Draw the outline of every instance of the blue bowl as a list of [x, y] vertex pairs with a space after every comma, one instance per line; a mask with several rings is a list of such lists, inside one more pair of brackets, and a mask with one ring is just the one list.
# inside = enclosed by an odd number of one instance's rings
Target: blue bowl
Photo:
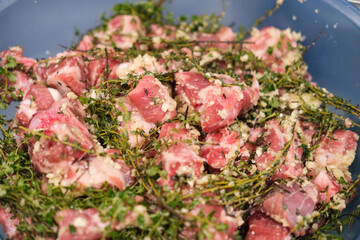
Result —
[[[263, 22], [263, 26], [275, 25], [280, 28], [291, 28], [302, 33], [306, 38], [304, 45], [310, 44], [318, 35], [322, 29], [323, 33], [317, 42], [305, 55], [305, 60], [309, 66], [309, 72], [313, 76], [313, 80], [330, 91], [349, 100], [355, 105], [360, 104], [360, 10], [344, 0], [286, 0], [283, 6], [275, 13]], [[22, 45], [25, 50], [25, 55], [34, 58], [48, 57], [64, 50], [59, 44], [70, 46], [74, 43], [78, 42], [80, 37], [76, 36], [75, 32], [85, 33], [90, 29], [101, 24], [100, 16], [103, 12], [107, 16], [111, 16], [111, 8], [114, 4], [123, 1], [115, 0], [64, 0], [60, 1], [52, 0], [0, 0], [0, 52], [10, 46]], [[248, 28], [253, 24], [254, 20], [263, 15], [266, 10], [274, 6], [276, 0], [225, 0], [226, 14], [223, 20], [223, 24], [233, 26], [236, 31], [241, 24]], [[164, 5], [177, 16], [184, 14], [220, 13], [222, 9], [222, 0], [174, 0]], [[345, 239], [360, 239], [360, 221], [355, 221], [351, 228], [341, 236]], [[358, 147], [356, 159], [351, 167], [354, 178], [360, 173], [360, 147]], [[347, 213], [360, 204], [360, 195], [346, 208]], [[5, 114], [9, 117], [14, 117], [16, 103], [8, 111], [0, 111], [1, 115]], [[358, 123], [360, 119], [353, 119]]]

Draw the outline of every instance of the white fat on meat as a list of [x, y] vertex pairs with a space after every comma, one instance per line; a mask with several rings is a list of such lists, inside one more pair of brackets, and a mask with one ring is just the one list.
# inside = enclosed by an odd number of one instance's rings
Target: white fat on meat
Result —
[[142, 74], [144, 70], [143, 69], [144, 67], [147, 71], [156, 72], [157, 72], [159, 66], [157, 62], [157, 59], [152, 56], [151, 56], [147, 54], [143, 55], [140, 55], [136, 57], [136, 58], [129, 62], [121, 63], [116, 69], [116, 73], [119, 78], [126, 78], [128, 74]]
[[212, 51], [208, 53], [203, 56], [199, 63], [201, 67], [202, 66], [203, 66], [210, 62], [214, 61], [215, 60], [221, 60], [223, 57], [223, 55], [216, 51]]

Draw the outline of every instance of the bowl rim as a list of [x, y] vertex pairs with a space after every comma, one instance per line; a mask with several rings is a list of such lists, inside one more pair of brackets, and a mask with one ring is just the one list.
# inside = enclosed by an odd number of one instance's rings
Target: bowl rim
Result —
[[353, 24], [359, 28], [360, 28], [360, 9], [353, 4], [349, 2], [346, 0], [320, 0], [323, 2], [329, 5], [344, 15], [344, 17], [351, 21]]

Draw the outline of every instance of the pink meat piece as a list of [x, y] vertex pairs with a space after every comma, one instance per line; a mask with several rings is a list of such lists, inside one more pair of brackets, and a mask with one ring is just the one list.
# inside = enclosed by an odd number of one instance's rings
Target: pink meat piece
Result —
[[[212, 234], [212, 238], [204, 238], [207, 240], [220, 240], [220, 239], [224, 240], [228, 240], [233, 239], [233, 234], [237, 229], [238, 225], [238, 220], [234, 217], [228, 215], [225, 210], [223, 206], [217, 205], [200, 204], [198, 205], [186, 215], [189, 217], [197, 216], [205, 218], [212, 214], [212, 219], [214, 220], [210, 222], [205, 230]], [[180, 235], [187, 239], [196, 239], [196, 232], [200, 230], [198, 229], [185, 228]], [[216, 224], [225, 224], [229, 227], [223, 232], [215, 229]], [[198, 224], [199, 229], [201, 226], [201, 224]]]
[[40, 111], [46, 110], [51, 107], [53, 103], [61, 98], [60, 93], [56, 89], [48, 88], [42, 84], [33, 84], [26, 93], [16, 113], [16, 119], [19, 125], [23, 126], [27, 126], [33, 115]]
[[222, 27], [214, 34], [202, 33], [198, 33], [196, 37], [196, 40], [200, 42], [199, 45], [201, 47], [207, 47], [205, 46], [212, 47], [216, 47], [222, 49], [227, 49], [227, 48], [232, 46], [232, 44], [230, 43], [225, 43], [228, 42], [234, 41], [235, 35], [231, 28], [227, 27]]
[[71, 165], [67, 173], [61, 182], [61, 186], [68, 186], [72, 184], [76, 183], [78, 188], [83, 188], [90, 187], [99, 189], [107, 182], [109, 185], [117, 187], [119, 190], [123, 190], [131, 185], [135, 182], [135, 178], [131, 174], [132, 169], [121, 159], [115, 159], [113, 153], [117, 153], [113, 150], [110, 150], [106, 152], [108, 155], [104, 157], [98, 156], [89, 156], [88, 158], [78, 161]]
[[194, 136], [184, 127], [181, 127], [181, 123], [179, 122], [174, 122], [170, 123], [167, 123], [163, 125], [160, 131], [159, 135], [158, 140], [163, 140], [171, 142], [179, 142], [188, 140], [192, 140]]
[[196, 35], [195, 33], [196, 41], [198, 41], [198, 45], [203, 48], [206, 47], [216, 47], [217, 42], [216, 44], [215, 42], [219, 40], [215, 34], [205, 33], [197, 33]]
[[256, 147], [258, 146], [257, 142], [264, 131], [264, 129], [262, 128], [254, 128], [256, 129], [251, 128], [249, 131], [249, 136], [246, 143], [245, 142], [245, 146], [249, 151], [253, 152], [256, 151]]
[[175, 117], [177, 113], [176, 110], [176, 100], [172, 99], [169, 93], [168, 88], [162, 85], [160, 81], [151, 76], [144, 76], [139, 82], [137, 86], [133, 90], [129, 92], [127, 96], [133, 106], [137, 108], [146, 121], [151, 123], [162, 122], [170, 119]]
[[313, 139], [314, 135], [316, 132], [316, 128], [315, 124], [311, 122], [299, 121], [300, 126], [303, 132], [303, 140], [304, 140], [306, 144], [312, 145], [313, 143]]
[[296, 138], [295, 142], [291, 144], [288, 151], [286, 156], [285, 161], [275, 174], [275, 178], [281, 179], [285, 179], [297, 177], [301, 176], [304, 172], [304, 170], [303, 172], [304, 167], [301, 161], [303, 150], [299, 145], [297, 138]]
[[[286, 64], [291, 64], [284, 62], [285, 58], [299, 52], [300, 51], [296, 49], [290, 50], [289, 45], [294, 48], [298, 47], [297, 46], [297, 42], [302, 39], [299, 35], [291, 33], [292, 32], [286, 30], [282, 31], [280, 29], [270, 26], [272, 27], [266, 27], [260, 30], [259, 32], [247, 39], [248, 44], [245, 44], [245, 49], [251, 51], [259, 58], [264, 60], [268, 67], [269, 67], [274, 71], [281, 73], [285, 73]], [[272, 52], [267, 50], [271, 47]]]
[[[200, 74], [191, 72], [175, 73], [175, 79], [177, 83], [176, 91], [186, 103], [194, 107], [197, 111], [201, 113], [201, 125], [204, 132], [211, 132], [226, 126], [230, 125], [239, 114], [244, 113], [257, 103], [259, 94], [259, 86], [257, 81], [255, 78], [251, 88], [245, 86], [243, 91], [239, 86], [223, 87], [212, 83]], [[226, 83], [233, 83], [236, 81], [228, 76], [216, 76], [222, 81]]]
[[[235, 37], [235, 33], [233, 32], [231, 28], [227, 27], [221, 27], [215, 34], [218, 40], [224, 42], [230, 42], [234, 41]], [[230, 43], [218, 43], [218, 47], [221, 49], [225, 49], [232, 46], [232, 44]]]
[[[74, 210], [68, 209], [57, 212], [55, 216], [55, 220], [58, 225], [58, 234], [57, 239], [62, 240], [96, 240], [101, 239], [104, 229], [110, 224], [101, 221], [101, 217], [97, 209], [92, 208], [82, 210]], [[75, 232], [72, 233], [70, 230], [70, 226], [75, 227]]]
[[46, 84], [47, 72], [47, 67], [46, 63], [41, 62], [34, 64], [33, 72], [35, 76], [37, 83], [42, 83]]
[[252, 213], [248, 220], [249, 222], [249, 229], [245, 238], [245, 240], [289, 240], [291, 239], [291, 235], [289, 230], [274, 220], [259, 211], [255, 211], [257, 212]]
[[258, 84], [257, 80], [254, 80], [252, 88], [247, 87], [243, 90], [237, 86], [226, 87], [214, 86], [209, 86], [199, 92], [200, 101], [203, 103], [198, 109], [201, 114], [201, 118], [200, 122], [204, 132], [212, 132], [223, 127], [230, 125], [239, 114], [244, 113], [250, 109], [257, 102], [258, 88]]
[[183, 143], [179, 143], [176, 145], [171, 145], [167, 150], [163, 150], [158, 161], [162, 163], [162, 168], [166, 171], [167, 175], [167, 179], [160, 179], [160, 185], [167, 185], [171, 187], [173, 186], [175, 182], [172, 178], [177, 175], [186, 175], [196, 179], [200, 177], [204, 169], [203, 165], [204, 159], [197, 155], [190, 147]]
[[36, 60], [32, 58], [24, 57], [23, 54], [24, 51], [22, 47], [21, 46], [17, 46], [15, 47], [11, 47], [10, 49], [0, 52], [0, 58], [1, 60], [0, 65], [3, 66], [4, 66], [7, 60], [7, 56], [14, 58], [17, 62], [22, 64], [25, 66], [25, 70], [28, 71], [30, 67], [32, 67], [36, 62]]
[[88, 68], [90, 84], [89, 84], [88, 88], [91, 88], [95, 86], [98, 87], [100, 83], [102, 78], [104, 79], [107, 77], [104, 75], [108, 74], [105, 71], [107, 62], [108, 62], [109, 72], [108, 80], [109, 79], [117, 79], [116, 70], [120, 62], [112, 58], [108, 58], [108, 60], [105, 59], [107, 58], [100, 58], [102, 59], [98, 59], [90, 61], [87, 68]]
[[[4, 85], [5, 83], [10, 87], [16, 88], [15, 89], [15, 93], [17, 97], [21, 97], [20, 90], [25, 94], [33, 83], [33, 79], [27, 75], [26, 71], [27, 71], [37, 62], [33, 59], [22, 56], [24, 51], [21, 46], [15, 46], [17, 47], [12, 47], [8, 50], [3, 50], [5, 51], [0, 52], [0, 66], [4, 66], [7, 62], [7, 58], [10, 57], [14, 58], [16, 61], [24, 66], [24, 71], [16, 70], [12, 70], [11, 73], [16, 75], [15, 76], [15, 82], [11, 82], [8, 78], [7, 80], [4, 75], [0, 75], [0, 80]], [[9, 102], [13, 99], [10, 95], [6, 97]], [[2, 91], [1, 89], [0, 92]]]
[[210, 86], [201, 90], [199, 93], [200, 100], [203, 104], [197, 110], [201, 115], [200, 123], [203, 131], [206, 132], [212, 132], [217, 130], [223, 127], [230, 125], [238, 115], [242, 108], [241, 102], [243, 95], [240, 87], [236, 86], [230, 87]]
[[[85, 150], [89, 150], [94, 147], [94, 143], [92, 139], [78, 128], [76, 126], [66, 123], [61, 123], [56, 120], [44, 133], [45, 135], [50, 136], [56, 135], [59, 141], [54, 141], [44, 137], [40, 138], [41, 139], [31, 145], [29, 152], [31, 160], [37, 170], [43, 173], [65, 173], [72, 163], [83, 158], [87, 154]], [[79, 145], [82, 149], [76, 149], [75, 147], [62, 143], [66, 141], [70, 143]]]
[[[162, 58], [157, 59], [156, 64], [156, 68], [155, 70], [156, 72], [164, 74], [164, 73], [168, 72], [168, 71], [165, 66], [165, 59], [161, 57]], [[146, 65], [143, 69], [140, 69], [134, 73], [139, 74], [144, 74], [144, 68], [149, 71], [150, 70], [151, 72], [151, 69], [148, 69]], [[171, 67], [176, 67], [178, 66], [171, 65]], [[168, 69], [170, 69], [169, 65], [168, 64]], [[170, 61], [173, 62], [175, 61]]]
[[219, 40], [220, 41], [233, 41], [236, 35], [232, 30], [231, 28], [227, 27], [221, 27], [215, 34]]
[[138, 16], [126, 15], [119, 15], [111, 19], [108, 23], [108, 30], [107, 28], [106, 34], [110, 34], [117, 47], [122, 49], [126, 49], [132, 47], [132, 44], [135, 42], [138, 35], [145, 35], [145, 31], [144, 30], [141, 26], [141, 21]]
[[120, 34], [124, 35], [133, 34], [137, 34], [137, 32], [144, 33], [144, 29], [142, 29], [141, 25], [141, 21], [139, 17], [138, 16], [126, 15], [118, 15], [109, 21], [107, 26], [109, 32], [117, 32]]
[[147, 35], [150, 37], [159, 37], [163, 39], [165, 39], [169, 38], [170, 40], [174, 40], [175, 38], [176, 27], [174, 26], [169, 25], [161, 26], [157, 24], [151, 24], [150, 27], [150, 33]]
[[89, 150], [93, 148], [94, 143], [83, 120], [85, 113], [81, 108], [81, 104], [77, 101], [71, 101], [67, 98], [63, 98], [54, 103], [52, 107], [33, 116], [33, 117], [29, 124], [28, 128], [35, 131], [42, 130], [45, 135], [52, 137], [56, 134], [58, 141], [54, 141], [42, 136], [38, 142], [31, 141], [29, 153], [32, 161], [35, 166], [40, 172], [45, 173], [63, 172], [67, 170], [72, 162], [80, 159], [86, 155], [86, 151], [78, 149], [62, 143], [66, 141], [72, 144], [78, 144], [82, 149]]
[[[166, 60], [162, 57], [161, 57], [157, 59], [156, 70], [158, 73], [162, 73], [175, 72], [175, 74], [180, 70], [183, 65], [183, 60], [180, 58], [176, 60], [170, 58], [166, 63]], [[184, 47], [179, 50], [181, 51], [176, 52], [172, 49], [167, 50], [163, 52], [163, 55], [171, 56], [171, 53], [175, 52], [178, 55], [180, 55], [184, 57], [188, 57], [192, 58], [193, 57], [192, 50]]]
[[24, 93], [28, 92], [27, 91], [33, 83], [33, 79], [26, 74], [26, 73], [19, 71], [14, 71], [14, 72], [16, 75], [16, 82], [14, 83], [10, 83], [8, 82], [10, 86], [13, 86], [16, 90], [17, 97], [18, 96], [20, 96], [19, 91], [20, 90]]
[[241, 101], [242, 109], [241, 107], [240, 114], [243, 114], [250, 110], [252, 107], [256, 105], [259, 99], [259, 84], [257, 80], [254, 75], [253, 80], [251, 87], [245, 86], [244, 90], [242, 92], [244, 97]]
[[304, 133], [304, 139], [307, 144], [312, 144], [313, 140], [313, 137], [316, 132], [315, 130], [313, 130], [307, 129], [303, 131]]
[[83, 60], [80, 56], [76, 56], [77, 52], [63, 52], [56, 55], [56, 61], [50, 61], [48, 65], [42, 64], [37, 64], [35, 68], [35, 73], [38, 79], [45, 82], [50, 86], [57, 89], [61, 94], [73, 91], [76, 95], [81, 96], [86, 87], [88, 76], [87, 69]]
[[[163, 149], [170, 145], [175, 145], [180, 142], [185, 143], [190, 147], [193, 151], [198, 152], [200, 147], [198, 144], [198, 139], [200, 135], [200, 134], [195, 128], [188, 126], [190, 125], [181, 126], [181, 122], [171, 122], [169, 123], [165, 123], [161, 128], [158, 138], [158, 140], [165, 144], [162, 148]], [[154, 157], [156, 154], [156, 150], [155, 152], [150, 154], [149, 157]]]
[[281, 30], [277, 28], [273, 27], [266, 27], [262, 29], [261, 29], [259, 33], [254, 36], [252, 36], [246, 41], [249, 42], [245, 47], [249, 50], [253, 52], [257, 57], [265, 59], [266, 58], [271, 57], [267, 52], [268, 47], [272, 47], [277, 45], [276, 44], [280, 41], [281, 35]]
[[204, 144], [201, 148], [200, 152], [200, 156], [206, 159], [206, 161], [212, 168], [219, 169], [226, 166], [232, 160], [239, 156], [241, 158], [247, 158], [250, 156], [248, 150], [244, 146], [244, 140], [240, 138], [239, 134], [234, 131], [230, 131], [224, 128], [223, 128], [215, 132], [209, 133], [206, 137], [205, 142], [210, 144]]
[[[145, 219], [145, 224], [149, 224], [150, 221], [148, 216], [146, 216], [146, 210], [145, 206], [139, 205], [134, 206], [134, 211], [130, 211], [125, 215], [123, 220], [120, 222], [115, 219], [115, 220], [111, 222], [102, 220], [102, 216], [97, 209], [91, 208], [80, 210], [65, 209], [57, 212], [55, 216], [55, 220], [58, 225], [58, 234], [57, 239], [62, 240], [96, 240], [101, 239], [105, 231], [109, 228], [118, 231], [130, 226], [137, 227], [139, 226], [138, 221], [139, 216], [143, 216]], [[75, 231], [72, 233], [70, 229], [72, 225]], [[139, 200], [139, 196], [136, 196], [135, 199]], [[136, 208], [139, 211], [135, 211]], [[143, 210], [145, 213], [142, 214]]]
[[[231, 84], [235, 84], [238, 82], [235, 79], [228, 75], [224, 74], [219, 74], [213, 73], [211, 76], [219, 80], [223, 83], [231, 85]], [[216, 84], [217, 86], [220, 84]]]
[[176, 89], [176, 93], [182, 97], [188, 105], [195, 106], [200, 105], [201, 103], [199, 98], [199, 94], [200, 90], [212, 85], [212, 84], [209, 80], [204, 78], [202, 74], [194, 72], [178, 72], [180, 73], [175, 73], [175, 79], [177, 84]]
[[62, 99], [60, 94], [57, 90], [50, 88], [49, 88], [42, 84], [35, 84], [30, 87], [30, 88], [26, 95], [25, 94], [25, 99], [31, 98], [32, 97], [34, 102], [36, 106], [39, 111], [45, 110], [51, 107], [55, 101]]
[[[286, 136], [286, 131], [280, 124], [280, 120], [271, 120], [266, 123], [265, 128], [265, 135], [267, 136], [265, 140], [264, 146], [268, 146], [267, 151], [255, 155], [255, 160], [257, 167], [260, 171], [264, 171], [278, 156], [285, 145], [287, 141]], [[301, 176], [303, 173], [303, 169], [304, 167], [301, 161], [303, 150], [299, 145], [296, 135], [293, 141], [290, 146], [285, 159], [282, 163], [278, 170], [275, 174], [274, 178], [277, 179], [295, 178]], [[278, 158], [279, 160], [282, 158]]]
[[94, 37], [88, 35], [84, 35], [82, 38], [82, 40], [78, 43], [77, 50], [82, 51], [86, 51], [90, 50], [94, 47], [93, 43], [94, 41]]
[[333, 134], [325, 139], [323, 138], [321, 142], [321, 146], [314, 151], [313, 155], [316, 162], [321, 166], [335, 165], [339, 165], [343, 169], [347, 169], [355, 158], [355, 154], [357, 146], [357, 142], [359, 138], [358, 134], [352, 131], [348, 130], [338, 130], [333, 132]]
[[137, 146], [137, 145], [141, 145], [145, 140], [145, 138], [139, 134], [134, 133], [139, 130], [143, 130], [145, 134], [149, 134], [151, 129], [155, 128], [156, 126], [155, 124], [147, 121], [144, 118], [134, 106], [132, 106], [128, 98], [126, 97], [122, 97], [124, 98], [119, 98], [119, 102], [123, 103], [122, 104], [122, 105], [117, 104], [117, 108], [122, 112], [124, 113], [124, 115], [126, 110], [130, 115], [130, 119], [127, 120], [124, 116], [120, 122], [120, 126], [118, 129], [119, 132], [127, 131], [128, 139], [128, 143], [130, 144], [130, 148], [133, 148]]
[[115, 44], [117, 48], [124, 49], [128, 49], [132, 47], [135, 42], [134, 37], [130, 37], [123, 35], [115, 34], [112, 36], [112, 40]]
[[[8, 86], [8, 87], [12, 87], [16, 90], [14, 92], [15, 94], [18, 98], [22, 96], [20, 93], [20, 91], [24, 93], [28, 92], [27, 91], [33, 83], [34, 82], [32, 78], [28, 76], [25, 72], [15, 70], [10, 73], [15, 74], [15, 82], [12, 82], [8, 79], [3, 76], [5, 75], [0, 75], [0, 82], [2, 82], [5, 86], [5, 82]], [[13, 100], [13, 97], [9, 95], [7, 97], [8, 102], [9, 101]], [[1, 92], [4, 90], [0, 89], [0, 93]]]
[[[310, 217], [314, 210], [318, 199], [318, 193], [317, 188], [314, 184], [310, 184], [303, 188], [296, 184], [292, 187], [284, 187], [284, 191], [276, 190], [266, 196], [262, 204], [261, 209], [264, 213], [269, 216], [276, 221], [280, 223], [285, 227], [289, 227], [291, 229], [295, 228], [298, 221], [297, 216]], [[295, 231], [295, 234], [300, 235], [304, 235], [306, 229], [300, 228]]]
[[184, 54], [189, 57], [193, 57], [192, 50], [188, 48], [184, 47], [180, 49], [180, 52]]
[[138, 111], [134, 110], [135, 111], [131, 111], [131, 121], [121, 123], [121, 125], [124, 125], [128, 132], [129, 136], [130, 149], [138, 145], [140, 145], [147, 139], [140, 135], [141, 134], [137, 134], [131, 133], [139, 130], [143, 130], [145, 134], [149, 134], [151, 130], [157, 126], [153, 123], [149, 122], [148, 123]]
[[[178, 72], [181, 68], [183, 65], [183, 60], [181, 59], [173, 60], [175, 59], [168, 59], [167, 63], [163, 57], [159, 57], [161, 58], [158, 58], [156, 63], [156, 67], [155, 71], [157, 71], [159, 73]], [[192, 51], [188, 48], [182, 48], [181, 47], [180, 52], [175, 53], [178, 55], [186, 56], [188, 57], [192, 57]], [[172, 49], [171, 49], [164, 51], [163, 54], [166, 55], [171, 56], [171, 53], [176, 52]], [[149, 69], [146, 67], [145, 65], [145, 69]], [[151, 69], [148, 70], [151, 71]], [[165, 64], [166, 62], [166, 66]]]
[[328, 203], [330, 201], [331, 197], [338, 193], [341, 189], [341, 185], [332, 177], [325, 171], [320, 171], [317, 175], [313, 181], [313, 182], [316, 186], [319, 192], [319, 201], [320, 203], [324, 202]]
[[0, 204], [0, 225], [7, 236], [8, 238], [16, 240], [17, 239], [22, 239], [23, 237], [17, 230], [17, 228], [16, 228], [19, 223], [19, 219], [12, 214], [11, 212], [7, 212]]
[[[163, 27], [157, 24], [151, 24], [150, 27], [150, 32], [148, 35], [148, 37], [157, 37], [166, 41], [170, 41], [175, 40], [176, 36], [175, 34], [176, 32], [176, 27], [174, 26], [167, 25], [163, 26]], [[164, 46], [164, 44], [162, 43], [154, 43], [154, 47], [157, 49], [165, 47]]]
[[52, 123], [56, 122], [67, 123], [75, 126], [85, 133], [86, 135], [90, 136], [89, 132], [83, 119], [87, 115], [83, 108], [81, 104], [78, 100], [71, 100], [67, 98], [62, 98], [54, 103], [50, 108], [44, 111], [41, 111], [34, 116], [31, 121], [29, 125], [29, 130], [45, 130], [49, 128]]

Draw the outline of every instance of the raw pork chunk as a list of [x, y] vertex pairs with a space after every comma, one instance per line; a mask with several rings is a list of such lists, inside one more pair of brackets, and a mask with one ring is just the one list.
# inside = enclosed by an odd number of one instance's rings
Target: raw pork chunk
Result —
[[131, 173], [132, 169], [121, 159], [114, 159], [113, 153], [116, 153], [116, 150], [108, 150], [106, 156], [92, 155], [85, 159], [76, 162], [72, 164], [64, 178], [62, 179], [61, 184], [62, 186], [66, 186], [76, 183], [78, 188], [82, 188], [91, 187], [99, 189], [107, 182], [109, 185], [114, 186], [121, 190], [123, 190], [127, 187], [132, 185], [135, 181], [135, 180]]
[[88, 76], [88, 72], [84, 62], [82, 58], [75, 52], [64, 52], [56, 55], [56, 60], [50, 59], [48, 65], [42, 63], [36, 65], [34, 70], [38, 80], [44, 81], [50, 86], [57, 89], [61, 94], [73, 91], [76, 95], [81, 96], [83, 92], [87, 86]]
[[[119, 61], [109, 57], [108, 59], [104, 58], [91, 60], [89, 64], [88, 63], [89, 81], [90, 79], [88, 88], [94, 87], [94, 86], [98, 87], [101, 81], [101, 79], [106, 79], [108, 76], [108, 79], [117, 79], [116, 70], [119, 64]], [[107, 64], [109, 68], [107, 73], [106, 68]]]
[[[142, 205], [136, 205], [133, 209], [126, 214], [121, 222], [115, 219], [112, 221], [105, 221], [102, 219], [102, 215], [98, 210], [94, 208], [90, 208], [82, 210], [76, 210], [68, 209], [62, 210], [56, 213], [55, 218], [59, 228], [58, 233], [57, 240], [94, 240], [101, 239], [105, 231], [109, 228], [118, 231], [127, 227], [139, 227], [138, 219], [141, 215], [145, 221], [145, 225], [149, 225], [151, 223], [151, 219], [147, 213], [147, 209]], [[76, 231], [72, 232], [70, 226], [74, 227]]]
[[[15, 46], [17, 47], [12, 47], [7, 50], [0, 52], [0, 66], [4, 66], [8, 62], [9, 58], [13, 58], [16, 62], [21, 64], [24, 67], [20, 70], [11, 70], [10, 72], [15, 75], [15, 82], [5, 78], [5, 75], [0, 75], [0, 81], [5, 85], [5, 80], [9, 87], [14, 87], [16, 91], [15, 90], [15, 94], [20, 97], [20, 89], [24, 93], [26, 93], [32, 84], [34, 80], [29, 76], [25, 73], [36, 63], [35, 59], [24, 57], [23, 55], [24, 49], [20, 46]], [[8, 101], [12, 100], [12, 96], [7, 96]], [[2, 90], [0, 88], [0, 93]]]
[[16, 217], [15, 217], [13, 213], [6, 211], [6, 210], [0, 203], [0, 225], [7, 236], [8, 238], [16, 240], [21, 239], [23, 239], [23, 235], [17, 231], [17, 225], [19, 225], [19, 219]]
[[[238, 229], [236, 228], [243, 223], [241, 219], [240, 223], [236, 218], [231, 216], [227, 214], [223, 206], [219, 205], [200, 204], [196, 206], [193, 210], [189, 212], [186, 216], [190, 217], [197, 216], [201, 218], [207, 218], [211, 213], [214, 219], [213, 223], [218, 224], [226, 224], [228, 228], [224, 231], [217, 230], [213, 224], [210, 224], [203, 230], [212, 235], [213, 237], [204, 239], [211, 240], [219, 240], [217, 239], [228, 240], [233, 239], [234, 232]], [[197, 229], [195, 230], [187, 226], [180, 234], [186, 239], [196, 239], [196, 232], [200, 231]], [[201, 226], [201, 224], [198, 224], [199, 229]]]
[[196, 129], [189, 127], [187, 129], [187, 126], [181, 127], [181, 123], [179, 122], [174, 122], [170, 123], [165, 123], [162, 127], [159, 134], [158, 140], [161, 141], [165, 141], [171, 143], [176, 143], [181, 142], [192, 143], [197, 140], [200, 134]]
[[[65, 173], [73, 162], [79, 160], [86, 155], [86, 151], [92, 149], [94, 146], [94, 142], [83, 120], [85, 113], [82, 108], [80, 103], [76, 100], [71, 100], [64, 98], [54, 103], [52, 107], [35, 115], [30, 122], [28, 128], [34, 131], [43, 131], [43, 134], [48, 137], [41, 137], [37, 142], [34, 138], [30, 143], [30, 147], [29, 154], [34, 165], [41, 173]], [[49, 138], [55, 136], [56, 141]]]
[[353, 161], [355, 157], [357, 145], [357, 142], [359, 138], [358, 134], [352, 131], [348, 130], [337, 130], [332, 133], [332, 135], [322, 139], [321, 146], [314, 151], [314, 158], [316, 163], [323, 167], [331, 165], [335, 166], [342, 170], [347, 170]]
[[[126, 117], [122, 116], [119, 118], [120, 122], [120, 125], [117, 130], [122, 134], [128, 137], [128, 143], [130, 144], [130, 148], [134, 148], [138, 145], [139, 146], [145, 141], [145, 137], [141, 136], [140, 134], [136, 134], [137, 132], [142, 131], [146, 134], [149, 134], [151, 129], [157, 126], [154, 123], [146, 121], [143, 116], [139, 113], [138, 109], [132, 105], [127, 97], [122, 97], [118, 99], [116, 106], [123, 114], [130, 113], [130, 119], [126, 119]], [[126, 130], [128, 133], [124, 134]]]
[[245, 240], [289, 240], [291, 239], [291, 235], [289, 230], [274, 220], [259, 211], [254, 211], [249, 218], [249, 229], [247, 234]]
[[[315, 206], [318, 201], [318, 194], [317, 187], [310, 182], [308, 186], [302, 187], [296, 184], [292, 187], [284, 187], [282, 191], [278, 189], [267, 195], [262, 203], [261, 210], [276, 221], [280, 223], [285, 227], [292, 229], [297, 228], [297, 224], [301, 224], [302, 218], [310, 218], [315, 210]], [[305, 234], [306, 229], [301, 226], [295, 230], [295, 234], [301, 235]]]
[[166, 86], [162, 85], [160, 81], [151, 76], [144, 76], [139, 82], [135, 89], [129, 92], [127, 96], [133, 106], [137, 108], [146, 121], [151, 123], [162, 122], [170, 119], [176, 117], [176, 101], [173, 99], [171, 97]]
[[281, 73], [285, 73], [286, 66], [292, 64], [292, 62], [297, 60], [302, 57], [298, 48], [297, 50], [297, 42], [302, 39], [301, 34], [294, 32], [289, 29], [283, 30], [271, 26], [263, 28], [259, 31], [260, 30], [254, 30], [251, 37], [247, 39], [248, 44], [245, 45], [245, 49], [251, 51], [259, 58], [265, 61], [268, 67], [273, 71]]
[[249, 152], [244, 145], [244, 141], [240, 137], [238, 133], [234, 131], [228, 130], [224, 128], [218, 131], [210, 133], [206, 136], [205, 142], [209, 144], [204, 144], [201, 148], [200, 156], [205, 158], [207, 163], [213, 168], [218, 169], [226, 166], [230, 161], [235, 159], [236, 157], [247, 158], [250, 156]]
[[167, 172], [167, 179], [159, 179], [161, 185], [167, 185], [171, 187], [176, 183], [172, 178], [177, 175], [183, 175], [187, 176], [192, 179], [198, 179], [201, 175], [204, 169], [203, 165], [204, 159], [197, 155], [190, 147], [183, 143], [178, 143], [177, 145], [173, 145], [169, 147], [169, 149], [162, 151], [159, 160], [162, 164], [163, 169]]
[[[201, 114], [201, 127], [204, 132], [212, 132], [231, 124], [238, 115], [247, 112], [250, 108], [256, 104], [259, 96], [259, 86], [257, 81], [255, 78], [251, 88], [245, 86], [244, 91], [238, 86], [222, 87], [220, 79], [213, 82], [211, 82], [199, 73], [191, 72], [175, 73], [175, 79], [177, 83], [176, 91], [181, 97], [184, 102], [192, 107]], [[226, 82], [230, 82], [235, 83], [235, 80], [229, 77], [215, 76]]]
[[26, 93], [24, 97], [22, 102], [21, 102], [15, 117], [18, 124], [22, 126], [27, 126], [33, 115], [40, 111], [46, 110], [52, 106], [55, 101], [61, 99], [61, 95], [57, 90], [52, 88], [48, 88], [42, 84], [33, 84]]
[[281, 179], [286, 179], [300, 177], [303, 173], [304, 166], [301, 162], [303, 151], [299, 144], [296, 136], [291, 144], [284, 160], [279, 155], [287, 143], [290, 139], [286, 139], [292, 134], [289, 129], [285, 129], [281, 124], [280, 126], [280, 120], [271, 120], [266, 123], [265, 128], [265, 133], [266, 137], [265, 142], [262, 147], [257, 147], [264, 150], [258, 151], [255, 156], [255, 162], [259, 170], [263, 171], [269, 167], [276, 159], [278, 160], [280, 165], [275, 173], [274, 178]]
[[325, 171], [321, 171], [317, 175], [313, 181], [313, 182], [316, 186], [319, 192], [319, 203], [325, 202], [328, 203], [333, 196], [338, 193], [341, 189], [341, 185], [331, 176]]

